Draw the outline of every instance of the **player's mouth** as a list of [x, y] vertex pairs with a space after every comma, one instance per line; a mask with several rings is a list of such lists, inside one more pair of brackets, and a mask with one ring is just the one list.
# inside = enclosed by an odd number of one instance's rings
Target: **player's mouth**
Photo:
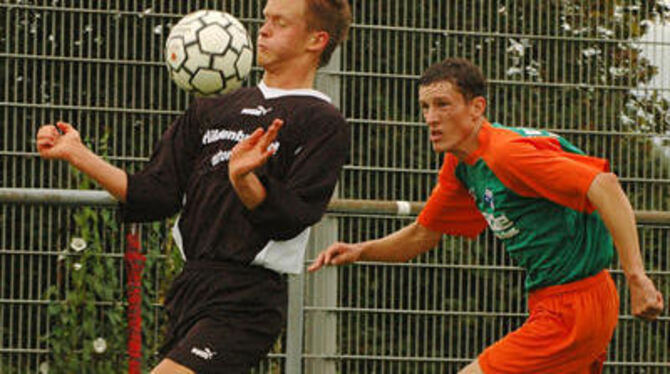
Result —
[[431, 142], [435, 142], [439, 141], [442, 137], [442, 130], [432, 129], [430, 131], [430, 140]]

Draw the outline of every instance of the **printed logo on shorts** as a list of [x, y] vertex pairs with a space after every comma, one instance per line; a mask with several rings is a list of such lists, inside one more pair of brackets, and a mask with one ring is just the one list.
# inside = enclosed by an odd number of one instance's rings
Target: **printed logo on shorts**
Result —
[[191, 351], [192, 354], [205, 360], [211, 360], [217, 353], [212, 351], [211, 349], [207, 347], [203, 349], [200, 349], [196, 347], [193, 347]]

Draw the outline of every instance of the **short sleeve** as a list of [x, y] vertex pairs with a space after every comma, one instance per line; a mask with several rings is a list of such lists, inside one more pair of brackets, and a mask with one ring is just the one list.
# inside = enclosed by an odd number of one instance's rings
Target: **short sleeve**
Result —
[[609, 171], [609, 162], [604, 159], [588, 156], [563, 150], [557, 138], [545, 137], [524, 138], [520, 137], [513, 140], [506, 142], [490, 154], [496, 157], [485, 160], [499, 179], [509, 188], [520, 195], [528, 197], [542, 197], [561, 205], [568, 207], [577, 211], [592, 212], [594, 208], [587, 198], [588, 191], [593, 181], [598, 174]]
[[418, 223], [431, 230], [451, 235], [474, 237], [481, 233], [486, 227], [486, 222], [478, 210], [474, 201], [460, 181], [454, 175], [457, 159], [451, 155], [447, 155], [440, 173], [438, 183], [434, 188], [431, 195], [424, 208], [417, 219]]

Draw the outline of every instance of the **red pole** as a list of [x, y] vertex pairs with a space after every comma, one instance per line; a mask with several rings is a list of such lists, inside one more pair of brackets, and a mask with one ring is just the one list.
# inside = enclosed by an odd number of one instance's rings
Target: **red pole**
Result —
[[137, 225], [133, 223], [126, 237], [127, 243], [127, 249], [124, 257], [127, 271], [127, 291], [128, 307], [127, 311], [128, 325], [128, 333], [127, 350], [129, 358], [128, 369], [128, 374], [141, 374], [141, 348], [142, 344], [141, 327], [141, 283], [142, 273], [145, 263], [145, 256], [141, 254], [141, 246], [139, 236], [139, 231]]

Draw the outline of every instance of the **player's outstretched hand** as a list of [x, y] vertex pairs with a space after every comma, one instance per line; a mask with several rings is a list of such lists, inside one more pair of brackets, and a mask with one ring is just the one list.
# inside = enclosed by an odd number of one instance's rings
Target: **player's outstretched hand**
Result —
[[349, 264], [355, 262], [360, 258], [362, 247], [360, 244], [353, 244], [338, 242], [333, 244], [324, 251], [320, 253], [315, 261], [308, 269], [308, 271], [313, 272], [318, 270], [325, 265], [340, 265]]
[[[76, 147], [83, 145], [80, 138], [79, 132], [73, 128], [70, 124], [59, 122], [55, 126], [50, 124], [42, 126], [38, 131], [36, 138], [37, 149], [42, 158], [49, 159], [66, 159]], [[63, 132], [61, 134], [58, 129]]]
[[232, 150], [229, 162], [229, 174], [236, 177], [243, 176], [263, 165], [277, 149], [270, 146], [277, 136], [278, 132], [283, 125], [283, 121], [279, 119], [275, 119], [266, 132], [261, 128], [256, 129], [250, 136], [236, 145]]
[[651, 280], [645, 275], [637, 277], [631, 277], [628, 281], [630, 291], [632, 311], [633, 315], [649, 321], [656, 319], [661, 313], [664, 307], [663, 296], [656, 288]]

